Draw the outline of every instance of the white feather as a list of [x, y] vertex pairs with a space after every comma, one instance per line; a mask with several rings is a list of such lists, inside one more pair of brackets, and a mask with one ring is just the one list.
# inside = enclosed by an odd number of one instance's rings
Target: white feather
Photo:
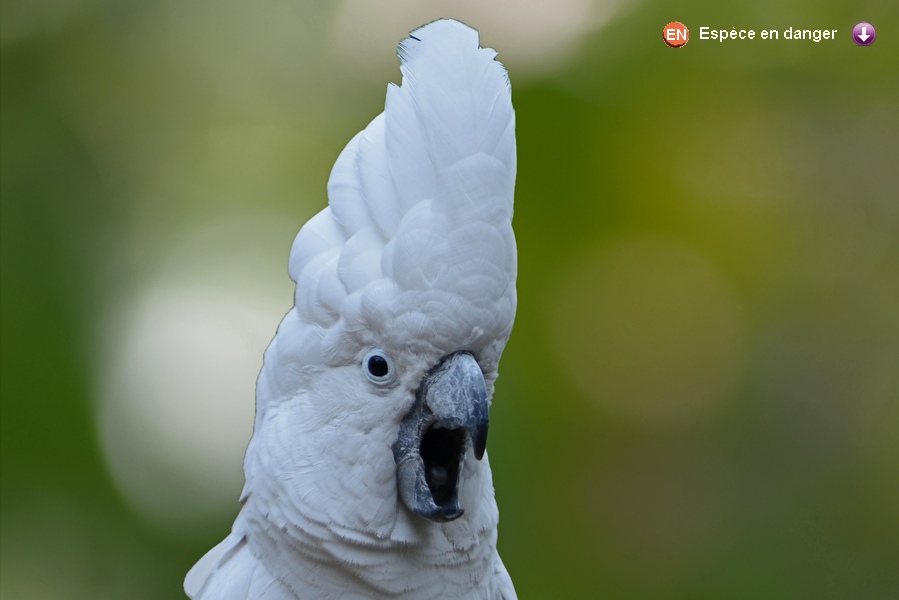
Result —
[[[462, 462], [460, 497], [466, 515], [449, 523], [434, 523], [413, 515], [398, 499], [392, 444], [422, 378], [440, 357], [462, 349], [476, 355], [491, 395], [499, 359], [510, 333], [515, 312], [516, 247], [511, 225], [516, 164], [514, 122], [509, 81], [493, 50], [479, 48], [477, 31], [455, 21], [441, 19], [416, 30], [398, 46], [403, 85], [388, 87], [385, 110], [348, 144], [335, 163], [328, 186], [329, 205], [301, 228], [290, 252], [289, 274], [296, 283], [295, 306], [285, 317], [265, 356], [257, 387], [257, 412], [254, 433], [246, 454], [243, 507], [230, 536], [197, 563], [184, 582], [188, 596], [209, 600], [240, 599], [409, 597], [515, 598], [514, 588], [496, 550], [498, 516], [488, 459]], [[360, 369], [361, 357], [374, 346], [390, 354], [401, 377], [393, 387], [373, 388]]]

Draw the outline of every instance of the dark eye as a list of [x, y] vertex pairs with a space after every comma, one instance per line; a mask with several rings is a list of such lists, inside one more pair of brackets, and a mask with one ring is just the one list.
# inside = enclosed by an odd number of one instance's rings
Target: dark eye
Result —
[[366, 376], [373, 382], [379, 384], [386, 384], [395, 380], [395, 369], [392, 361], [386, 353], [380, 349], [371, 349], [365, 356], [362, 363]]

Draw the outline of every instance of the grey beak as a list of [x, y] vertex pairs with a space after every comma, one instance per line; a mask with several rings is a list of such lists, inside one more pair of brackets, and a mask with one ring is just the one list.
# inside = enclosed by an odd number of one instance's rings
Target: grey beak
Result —
[[415, 513], [435, 521], [450, 521], [462, 515], [463, 511], [458, 502], [458, 486], [462, 463], [470, 440], [475, 458], [481, 460], [485, 452], [489, 421], [489, 410], [486, 386], [483, 373], [474, 356], [467, 352], [457, 352], [445, 358], [424, 380], [415, 403], [401, 423], [397, 440], [393, 447], [397, 468], [398, 489], [401, 500]]
[[466, 352], [460, 352], [452, 355], [442, 363], [426, 380], [422, 389], [424, 403], [431, 410], [440, 426], [446, 429], [465, 429], [471, 437], [475, 457], [480, 461], [485, 451], [489, 420], [489, 409], [485, 381], [479, 365], [472, 355]]

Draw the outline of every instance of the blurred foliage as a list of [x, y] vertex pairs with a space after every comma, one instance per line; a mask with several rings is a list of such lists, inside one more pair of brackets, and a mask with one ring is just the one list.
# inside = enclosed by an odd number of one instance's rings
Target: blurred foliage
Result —
[[[520, 253], [519, 314], [495, 397], [490, 453], [501, 511], [500, 550], [522, 598], [895, 598], [899, 593], [899, 149], [899, 20], [895, 3], [718, 3], [696, 0], [637, 4], [582, 40], [572, 58], [555, 69], [516, 77], [514, 53], [499, 52], [511, 71], [518, 126], [519, 160], [515, 221]], [[286, 213], [292, 231], [322, 206], [328, 172], [341, 147], [382, 107], [384, 78], [356, 81], [321, 48], [333, 15], [309, 4], [163, 3], [2, 1], [0, 192], [2, 203], [2, 526], [0, 592], [4, 598], [177, 598], [186, 569], [228, 531], [233, 514], [197, 532], [160, 530], [129, 507], [108, 472], [96, 434], [95, 327], [111, 297], [152, 267], [154, 247], [221, 214]], [[836, 42], [699, 43], [699, 26], [838, 28]], [[674, 18], [690, 25], [693, 41], [678, 51], [661, 44], [661, 27]], [[879, 38], [871, 48], [855, 48], [848, 32], [859, 19], [876, 24]], [[685, 404], [665, 404], [676, 387]]]

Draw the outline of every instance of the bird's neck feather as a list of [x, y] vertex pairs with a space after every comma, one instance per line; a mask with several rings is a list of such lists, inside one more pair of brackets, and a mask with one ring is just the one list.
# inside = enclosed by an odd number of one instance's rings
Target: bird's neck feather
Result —
[[[269, 436], [254, 436], [247, 453], [247, 473], [254, 474], [245, 487], [244, 506], [234, 529], [242, 529], [252, 548], [273, 575], [295, 591], [308, 594], [324, 571], [334, 570], [338, 581], [346, 581], [347, 590], [368, 594], [391, 594], [440, 581], [451, 587], [457, 580], [470, 591], [472, 577], [488, 580], [495, 561], [498, 516], [488, 459], [477, 461], [469, 454], [463, 467], [460, 501], [466, 513], [451, 523], [434, 523], [413, 514], [397, 499], [394, 462], [390, 448], [394, 434], [385, 425], [384, 430], [375, 429], [366, 433], [366, 465], [340, 455], [350, 444], [332, 445], [325, 449], [313, 446], [326, 443], [325, 438], [314, 436], [289, 437], [275, 432]], [[292, 427], [288, 417], [274, 412], [261, 425], [275, 429]], [[259, 441], [288, 439], [291, 443], [276, 445]], [[315, 464], [307, 462], [307, 456], [326, 457]]]

